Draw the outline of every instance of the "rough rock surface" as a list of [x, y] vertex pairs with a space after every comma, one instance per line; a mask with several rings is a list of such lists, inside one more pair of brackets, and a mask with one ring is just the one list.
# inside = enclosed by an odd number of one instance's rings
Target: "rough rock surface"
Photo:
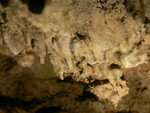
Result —
[[[55, 101], [57, 105], [62, 103], [57, 103], [57, 91], [58, 93], [58, 99], [61, 99], [61, 83], [57, 83], [54, 76], [54, 80], [46, 74], [53, 73], [50, 71], [52, 67], [56, 74], [62, 80], [71, 76], [76, 81], [88, 84], [92, 93], [93, 93], [98, 97], [99, 101], [93, 102], [89, 101], [83, 103], [91, 107], [86, 112], [93, 113], [104, 111], [105, 112], [115, 112], [114, 108], [110, 107], [108, 111], [102, 107], [111, 106], [108, 101], [107, 104], [101, 105], [103, 103], [101, 99], [109, 99], [115, 107], [118, 105], [118, 110], [122, 111], [127, 109], [127, 111], [134, 110], [139, 112], [138, 106], [134, 106], [136, 102], [132, 101], [129, 105], [125, 106], [131, 99], [136, 93], [145, 91], [144, 96], [149, 94], [149, 84], [142, 84], [143, 81], [148, 83], [150, 76], [149, 72], [150, 68], [149, 64], [150, 60], [150, 8], [150, 4], [149, 0], [138, 1], [132, 0], [47, 0], [43, 11], [36, 15], [35, 9], [31, 7], [32, 5], [30, 0], [19, 1], [15, 0], [14, 1], [10, 1], [7, 7], [2, 3], [3, 6], [0, 6], [0, 41], [1, 67], [1, 78], [4, 79], [7, 74], [12, 76], [1, 82], [2, 86], [1, 95], [13, 97], [20, 96], [19, 98], [32, 103], [32, 99], [36, 98], [43, 101], [45, 97], [52, 98], [51, 101]], [[80, 104], [75, 101], [68, 101], [65, 106], [61, 105], [63, 110], [69, 110], [73, 112], [79, 112], [78, 109], [66, 107], [71, 103]], [[49, 105], [54, 106], [48, 102], [41, 104], [40, 102], [39, 106], [33, 104], [33, 110], [31, 106], [29, 112], [34, 112], [42, 106]], [[66, 84], [66, 88], [78, 87], [79, 83], [77, 86], [70, 83]], [[150, 101], [143, 101], [147, 103], [147, 113], [150, 111], [149, 105]], [[76, 97], [75, 92], [71, 88], [72, 98]], [[8, 80], [14, 86], [6, 85], [6, 84]], [[141, 84], [136, 84], [136, 80], [141, 82]], [[102, 106], [99, 111], [96, 107], [100, 106]], [[80, 96], [81, 90], [76, 94]], [[22, 68], [24, 67], [28, 67], [32, 69]], [[48, 62], [48, 59], [52, 65], [51, 66]], [[83, 88], [82, 84], [80, 89], [83, 90]], [[124, 101], [120, 100], [123, 96]], [[79, 107], [78, 105], [74, 105], [74, 107]], [[145, 77], [141, 77], [144, 73]], [[28, 85], [24, 83], [28, 81]], [[37, 91], [35, 87], [39, 87]], [[10, 87], [11, 91], [7, 91]], [[127, 96], [128, 92], [131, 96]], [[48, 93], [41, 93], [44, 91]], [[62, 102], [65, 100], [63, 97]], [[41, 95], [37, 95], [38, 92]]]

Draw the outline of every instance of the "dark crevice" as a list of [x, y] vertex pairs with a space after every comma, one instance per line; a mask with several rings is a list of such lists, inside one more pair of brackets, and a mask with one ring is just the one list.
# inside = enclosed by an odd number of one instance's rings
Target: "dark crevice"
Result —
[[143, 87], [141, 91], [142, 92], [143, 92], [148, 89], [147, 87]]
[[[0, 103], [0, 109], [1, 109], [7, 113], [12, 113], [10, 108], [9, 107], [9, 106], [4, 105]], [[1, 113], [1, 112], [0, 111], [0, 113]]]
[[76, 81], [70, 76], [66, 77], [63, 79], [65, 80], [57, 79], [57, 83], [58, 82], [71, 83], [76, 83]]
[[1, 17], [2, 17], [4, 22], [7, 22], [7, 15], [4, 11], [1, 15]]
[[114, 63], [110, 65], [109, 68], [109, 69], [113, 70], [111, 69], [120, 69], [120, 66], [118, 64], [114, 64]]
[[70, 76], [66, 77], [65, 77], [63, 81], [66, 82], [70, 82], [74, 81], [72, 77]]
[[84, 71], [85, 70], [81, 69], [79, 71], [80, 75], [82, 75]]
[[28, 2], [28, 6], [29, 10], [33, 13], [39, 14], [42, 13], [43, 9], [44, 11], [45, 4], [45, 0], [29, 0]]
[[123, 75], [119, 78], [122, 80], [126, 80], [125, 76]]
[[149, 24], [150, 22], [150, 21], [147, 17], [144, 22], [145, 24]]
[[121, 58], [122, 54], [120, 51], [116, 51], [115, 55], [119, 60]]
[[8, 97], [6, 96], [0, 95], [0, 107], [5, 110], [9, 112], [8, 113], [10, 112], [11, 113], [10, 111], [12, 111], [10, 110], [16, 107], [23, 109], [26, 111], [28, 111], [30, 107], [30, 104], [27, 102], [26, 102], [23, 100], [15, 98]]
[[122, 17], [122, 18], [118, 20], [123, 23], [125, 21], [125, 17]]
[[[44, 9], [44, 8], [46, 4], [45, 5], [46, 1], [45, 3], [46, 0], [21, 0], [22, 3], [26, 3], [28, 5], [28, 9], [33, 13], [37, 14], [41, 14]], [[5, 7], [7, 7], [9, 5], [9, 1], [11, 0], [0, 0], [0, 4]]]
[[[41, 100], [33, 99], [30, 101], [26, 101], [22, 99], [10, 97], [5, 96], [1, 95], [0, 96], [0, 109], [4, 110], [6, 113], [12, 113], [13, 110], [14, 112], [14, 108], [18, 108], [28, 112], [29, 111], [35, 107], [36, 106], [46, 102], [49, 100], [53, 99], [51, 98], [45, 98], [44, 100], [44, 98]], [[45, 111], [44, 113], [46, 113]]]
[[124, 111], [119, 111], [115, 113], [140, 113], [138, 111], [134, 111], [130, 110], [129, 111], [123, 110]]
[[21, 0], [23, 4], [24, 3], [28, 3], [30, 1], [28, 0]]
[[20, 0], [23, 2], [21, 3], [26, 3], [28, 5], [28, 9], [33, 13], [37, 14], [41, 14], [44, 9], [44, 8], [46, 4], [46, 1], [45, 3], [46, 0]]
[[149, 88], [146, 87], [142, 87], [144, 88], [136, 88], [137, 91], [143, 92]]
[[1, 5], [5, 7], [7, 7], [9, 4], [9, 0], [0, 0]]
[[43, 108], [35, 112], [36, 113], [59, 113], [65, 111], [63, 110], [62, 110], [60, 106], [55, 106], [51, 107]]
[[33, 39], [31, 41], [32, 48], [36, 47], [35, 46], [36, 41], [37, 40]]
[[96, 80], [90, 83], [90, 86], [96, 86], [105, 84], [109, 83], [109, 80], [107, 79], [103, 80]]
[[83, 35], [77, 32], [76, 35], [80, 40], [85, 40], [86, 39], [86, 35]]
[[127, 1], [128, 0], [124, 0], [123, 5], [125, 5], [126, 7]]
[[98, 97], [94, 95], [94, 94], [87, 90], [88, 87], [85, 87], [83, 91], [82, 95], [79, 96], [75, 99], [81, 101], [89, 100], [94, 101], [98, 101]]
[[53, 45], [56, 39], [53, 37], [52, 38], [52, 41]]
[[0, 71], [8, 71], [14, 68], [17, 63], [13, 58], [8, 58], [6, 59], [1, 62], [0, 63], [1, 64], [0, 67]]

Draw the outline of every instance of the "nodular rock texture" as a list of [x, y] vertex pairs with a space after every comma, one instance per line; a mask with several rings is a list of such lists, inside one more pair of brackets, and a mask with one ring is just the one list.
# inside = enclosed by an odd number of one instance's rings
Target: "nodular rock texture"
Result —
[[[145, 77], [148, 81], [150, 78], [149, 70], [150, 70], [149, 62], [150, 64], [150, 0], [139, 1], [141, 0], [46, 0], [44, 8], [40, 13], [32, 6], [35, 2], [27, 1], [24, 3], [18, 0], [10, 1], [7, 7], [2, 4], [0, 7], [0, 54], [9, 57], [6, 61], [11, 63], [17, 65], [18, 68], [17, 72], [13, 71], [15, 77], [16, 73], [24, 73], [22, 68], [25, 67], [31, 68], [37, 77], [36, 78], [44, 79], [44, 76], [48, 77], [48, 75], [38, 74], [40, 73], [53, 73], [50, 71], [52, 67], [57, 76], [63, 80], [66, 78], [71, 77], [76, 81], [88, 84], [91, 92], [97, 96], [99, 100], [104, 99], [111, 101], [114, 106], [119, 109], [119, 102], [121, 98], [130, 93], [132, 87], [131, 83], [128, 83], [129, 80], [134, 81], [135, 72], [141, 72], [137, 69], [142, 69], [143, 73], [139, 74], [141, 77], [144, 72], [143, 70], [147, 70]], [[31, 99], [39, 95], [33, 94], [28, 94], [29, 97], [25, 99]], [[2, 71], [4, 69], [3, 75], [6, 70], [4, 66], [5, 62], [2, 62]], [[8, 92], [3, 90], [2, 95], [9, 96]], [[10, 91], [10, 96], [14, 95], [13, 91]], [[47, 88], [49, 88], [51, 84], [47, 83]], [[53, 66], [47, 64], [49, 61]], [[45, 70], [42, 66], [46, 65]], [[46, 71], [47, 72], [43, 72], [42, 69]], [[22, 77], [20, 81], [24, 80]], [[25, 89], [28, 86], [24, 86]], [[27, 93], [31, 92], [27, 90]], [[56, 86], [51, 83], [54, 87]], [[11, 81], [13, 85], [15, 84]], [[20, 77], [14, 79], [18, 79]]]

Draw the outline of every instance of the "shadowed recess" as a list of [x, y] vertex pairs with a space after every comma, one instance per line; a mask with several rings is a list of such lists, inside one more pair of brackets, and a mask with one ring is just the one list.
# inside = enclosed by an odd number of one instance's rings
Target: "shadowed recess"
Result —
[[32, 0], [26, 1], [24, 0], [24, 2], [28, 2], [28, 6], [29, 10], [33, 13], [39, 14], [42, 13], [43, 9], [44, 11], [45, 4], [45, 0]]
[[25, 110], [29, 110], [30, 106], [31, 105], [27, 102], [23, 100], [15, 98], [8, 97], [6, 96], [0, 95], [0, 107], [1, 107], [7, 111], [11, 111], [11, 107], [12, 108], [16, 107], [21, 108]]
[[0, 0], [1, 5], [5, 7], [9, 5], [9, 0]]
[[114, 63], [110, 65], [109, 68], [109, 69], [113, 70], [111, 69], [120, 69], [120, 66], [118, 64], [114, 64]]
[[130, 111], [122, 110], [124, 111], [119, 111], [116, 113], [140, 113], [138, 111], [134, 111], [128, 110]]
[[93, 101], [98, 101], [98, 99], [95, 95], [88, 91], [84, 90], [82, 94], [83, 95], [78, 96], [76, 99], [80, 101], [90, 100]]
[[53, 107], [43, 108], [35, 112], [36, 113], [59, 113], [63, 110], [60, 109], [62, 108], [58, 106], [59, 107]]
[[28, 0], [20, 0], [24, 3], [28, 3], [30, 1]]
[[89, 84], [91, 85], [89, 86], [96, 86], [105, 84], [109, 83], [109, 80], [107, 79], [103, 79], [105, 80], [95, 80]]

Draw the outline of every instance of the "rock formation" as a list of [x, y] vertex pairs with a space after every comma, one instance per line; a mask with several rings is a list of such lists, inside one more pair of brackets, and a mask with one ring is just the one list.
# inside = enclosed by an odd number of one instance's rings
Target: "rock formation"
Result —
[[[126, 71], [137, 67], [141, 65], [149, 65], [150, 61], [150, 0], [139, 1], [141, 0], [45, 0], [45, 6], [39, 15], [30, 5], [30, 0], [23, 3], [19, 0], [9, 1], [8, 7], [0, 5], [0, 54], [9, 56], [21, 66], [31, 68], [35, 61], [35, 57], [38, 56], [38, 60], [41, 65], [45, 64], [45, 59], [47, 55], [54, 71], [62, 80], [68, 77], [72, 77], [76, 81], [88, 84], [91, 90], [91, 93], [95, 94], [100, 99], [107, 99], [111, 101], [116, 108], [122, 97], [128, 94], [130, 89], [128, 86], [128, 82], [124, 79]], [[145, 75], [149, 78], [150, 78], [150, 75]]]

